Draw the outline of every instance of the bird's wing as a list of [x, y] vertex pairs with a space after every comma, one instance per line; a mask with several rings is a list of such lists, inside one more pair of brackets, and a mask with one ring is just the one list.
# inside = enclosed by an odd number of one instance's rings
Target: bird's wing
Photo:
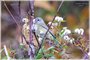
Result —
[[[48, 28], [46, 25], [46, 27], [42, 25], [38, 24], [41, 26], [43, 27], [41, 28], [44, 28], [47, 32]], [[49, 30], [48, 32], [55, 38], [57, 37], [55, 36], [54, 36], [52, 32]]]
[[[53, 38], [55, 43], [57, 44], [55, 45], [59, 44], [60, 48], [62, 48], [62, 46], [59, 42], [59, 40], [57, 40], [55, 35], [49, 30], [48, 32], [52, 35]], [[47, 28], [42, 25], [39, 26], [42, 26], [45, 30], [46, 28], [46, 32], [48, 28]]]

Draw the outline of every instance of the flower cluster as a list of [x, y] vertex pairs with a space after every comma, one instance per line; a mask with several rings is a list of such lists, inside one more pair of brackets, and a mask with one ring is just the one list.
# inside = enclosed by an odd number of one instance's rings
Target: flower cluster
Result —
[[[24, 18], [23, 17], [22, 22], [24, 22], [22, 29], [22, 34], [25, 36], [26, 40], [29, 40], [29, 23], [28, 25], [29, 19], [28, 18]], [[22, 42], [25, 44], [27, 43]], [[22, 46], [22, 43], [21, 44]]]
[[71, 30], [67, 29], [67, 27], [63, 27], [63, 28], [59, 34], [61, 38], [62, 38], [68, 42], [73, 43], [75, 39], [73, 38], [71, 38], [67, 35], [71, 34]]
[[83, 35], [84, 33], [84, 29], [80, 28], [78, 28], [74, 30], [74, 32], [80, 35]]
[[28, 24], [29, 20], [27, 18], [23, 18], [22, 21], [23, 22], [24, 22], [23, 28], [28, 30], [29, 29], [29, 25]]
[[[51, 28], [52, 28], [61, 24], [61, 22], [65, 22], [62, 17], [56, 16], [54, 22], [52, 24]], [[47, 24], [50, 25], [52, 23], [50, 22]]]
[[[60, 37], [69, 42], [72, 43], [76, 40], [75, 39], [71, 37], [69, 37], [69, 34], [71, 34], [71, 30], [67, 29], [67, 27], [63, 27], [63, 28], [60, 33], [59, 32]], [[84, 33], [84, 29], [80, 28], [76, 28], [74, 31], [74, 33], [76, 33], [80, 35], [83, 35]]]

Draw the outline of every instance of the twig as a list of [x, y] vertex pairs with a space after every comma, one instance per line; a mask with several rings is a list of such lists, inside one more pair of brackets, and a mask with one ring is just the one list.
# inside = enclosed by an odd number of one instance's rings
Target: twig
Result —
[[29, 43], [26, 39], [26, 38], [22, 32], [21, 33], [22, 38], [23, 36], [22, 40], [23, 42], [23, 37], [25, 41], [29, 46]]
[[38, 46], [39, 48], [40, 44], [36, 35], [34, 31], [33, 33], [34, 35], [38, 44]]
[[8, 60], [10, 60], [9, 53], [8, 55], [7, 49], [5, 44], [4, 46], [4, 50]]
[[[25, 37], [22, 33], [21, 30], [22, 32], [22, 26], [19, 32], [21, 32], [21, 39], [22, 41], [21, 42], [23, 43], [23, 38], [24, 38], [26, 43], [28, 44], [28, 43]], [[19, 0], [18, 8], [19, 6], [19, 10], [20, 20], [21, 18], [21, 4], [20, 6], [21, 2]]]
[[34, 0], [32, 0], [29, 2], [30, 12], [30, 21], [29, 25], [30, 29], [30, 37], [29, 38], [31, 43], [33, 41], [33, 37], [32, 30], [31, 30], [33, 22], [34, 16]]
[[21, 9], [20, 8], [21, 4], [20, 6], [21, 2], [19, 0], [19, 6], [18, 4], [19, 10], [19, 14], [21, 19]]
[[10, 15], [13, 19], [17, 25], [19, 28], [20, 26], [20, 25], [16, 20], [10, 11], [5, 2], [6, 1], [2, 1], [4, 2], [5, 9], [6, 8]]

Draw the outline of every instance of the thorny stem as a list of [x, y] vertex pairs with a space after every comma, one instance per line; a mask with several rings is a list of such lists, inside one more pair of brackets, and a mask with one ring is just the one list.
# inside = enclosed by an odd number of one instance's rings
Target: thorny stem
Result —
[[40, 46], [38, 52], [40, 49], [41, 48], [42, 48], [43, 43], [46, 38], [46, 36], [49, 30], [52, 25], [53, 21], [54, 21], [56, 16], [60, 9], [64, 1], [62, 1], [58, 8], [54, 17], [52, 21], [51, 22], [51, 23], [44, 36], [42, 40], [42, 42]]

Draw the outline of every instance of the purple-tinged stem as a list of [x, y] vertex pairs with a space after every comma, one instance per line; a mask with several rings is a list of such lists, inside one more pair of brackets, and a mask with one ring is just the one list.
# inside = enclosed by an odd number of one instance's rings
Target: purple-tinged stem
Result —
[[33, 39], [33, 34], [31, 28], [33, 23], [34, 15], [34, 0], [30, 0], [29, 6], [30, 4], [30, 11], [31, 9], [30, 14], [30, 21], [29, 25], [30, 31], [30, 38], [29, 36], [30, 40], [30, 43], [32, 43]]
[[30, 41], [29, 46], [29, 53], [28, 54], [30, 55], [30, 59], [33, 59], [34, 57], [35, 52], [35, 48], [32, 41], [33, 41], [33, 34], [31, 29], [33, 24], [34, 14], [34, 0], [30, 0], [29, 3], [30, 11], [30, 15], [29, 13], [30, 17], [29, 28], [30, 29], [29, 36], [29, 43]]

